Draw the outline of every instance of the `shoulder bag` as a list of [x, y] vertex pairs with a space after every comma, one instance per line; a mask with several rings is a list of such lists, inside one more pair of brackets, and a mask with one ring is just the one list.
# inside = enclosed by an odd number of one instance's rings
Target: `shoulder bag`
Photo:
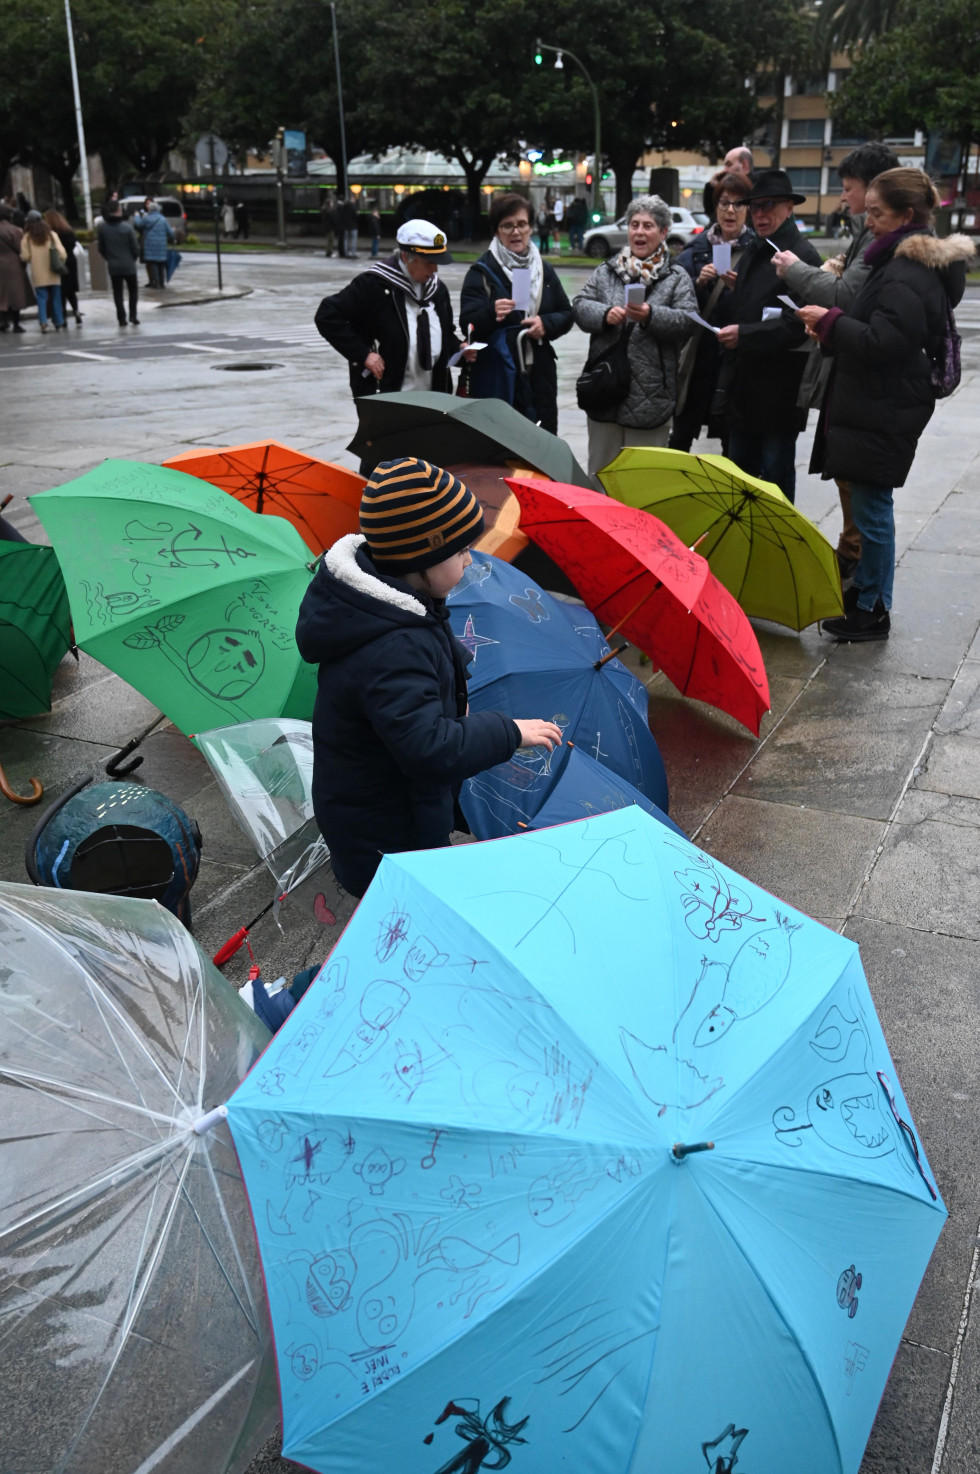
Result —
[[597, 351], [590, 350], [585, 366], [576, 383], [577, 405], [588, 415], [600, 414], [616, 408], [628, 396], [631, 380], [631, 372], [628, 354], [628, 342], [633, 327], [632, 323], [618, 333], [614, 341]]

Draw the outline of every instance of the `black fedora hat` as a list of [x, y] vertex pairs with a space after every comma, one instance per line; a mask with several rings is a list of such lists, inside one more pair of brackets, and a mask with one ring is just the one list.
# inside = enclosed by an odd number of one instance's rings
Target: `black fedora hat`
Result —
[[787, 171], [780, 169], [769, 169], [758, 172], [750, 194], [746, 197], [750, 205], [754, 200], [767, 199], [788, 199], [795, 203], [803, 203], [808, 197], [794, 190]]

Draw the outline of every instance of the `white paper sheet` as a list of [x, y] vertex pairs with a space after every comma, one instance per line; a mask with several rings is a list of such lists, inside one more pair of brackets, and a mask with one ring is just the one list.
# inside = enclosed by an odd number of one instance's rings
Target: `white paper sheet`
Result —
[[696, 323], [716, 335], [720, 334], [720, 328], [714, 326], [703, 318], [701, 315], [694, 311], [687, 311], [686, 315]]
[[730, 242], [712, 245], [712, 263], [719, 275], [723, 275], [731, 269], [732, 246]]
[[480, 342], [470, 342], [463, 345], [457, 352], [452, 355], [448, 361], [448, 367], [455, 367], [461, 360], [464, 352], [470, 349], [477, 351], [477, 352], [485, 348], [487, 344]]
[[646, 288], [642, 282], [638, 283], [628, 283], [625, 287], [625, 306], [641, 307], [645, 300]]
[[780, 294], [777, 299], [782, 304], [794, 311], [798, 310], [798, 304], [790, 297], [784, 294]]
[[781, 307], [771, 306], [763, 307], [762, 316], [762, 322], [781, 318], [783, 311]]
[[525, 267], [514, 268], [512, 275], [512, 287], [511, 296], [516, 310], [526, 314], [530, 307], [530, 269]]

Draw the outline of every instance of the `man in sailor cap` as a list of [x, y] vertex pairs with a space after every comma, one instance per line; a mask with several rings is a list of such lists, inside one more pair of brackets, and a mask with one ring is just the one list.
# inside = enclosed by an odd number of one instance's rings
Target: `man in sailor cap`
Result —
[[416, 390], [453, 391], [448, 361], [459, 346], [449, 291], [438, 278], [438, 263], [449, 261], [446, 236], [437, 226], [417, 218], [400, 226], [396, 238], [398, 249], [390, 258], [376, 261], [339, 293], [323, 298], [315, 316], [316, 327], [329, 344], [348, 360], [352, 393], [357, 397], [378, 392]]

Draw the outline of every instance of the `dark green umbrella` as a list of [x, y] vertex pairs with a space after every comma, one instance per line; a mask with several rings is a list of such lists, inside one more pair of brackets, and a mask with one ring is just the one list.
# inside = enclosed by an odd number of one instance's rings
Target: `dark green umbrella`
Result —
[[29, 543], [0, 541], [0, 718], [24, 718], [50, 709], [51, 679], [55, 669], [72, 644], [70, 610], [64, 581], [54, 548]]
[[420, 391], [361, 396], [357, 401], [359, 428], [348, 449], [362, 458], [362, 471], [372, 470], [379, 462], [403, 456], [415, 456], [441, 466], [467, 462], [498, 464], [515, 460], [559, 482], [594, 489], [594, 484], [576, 460], [566, 442], [535, 425], [508, 404], [496, 399], [462, 398], [440, 393]]

